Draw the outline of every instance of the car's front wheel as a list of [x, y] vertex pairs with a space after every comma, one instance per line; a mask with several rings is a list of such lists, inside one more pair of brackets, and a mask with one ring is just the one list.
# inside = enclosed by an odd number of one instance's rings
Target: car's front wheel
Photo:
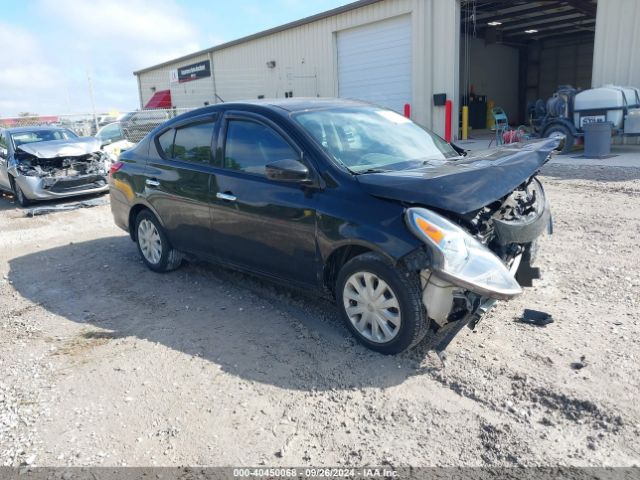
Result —
[[11, 180], [11, 184], [13, 188], [13, 192], [16, 200], [21, 207], [26, 207], [30, 205], [31, 201], [27, 198], [22, 190], [13, 177]]
[[179, 251], [175, 250], [171, 245], [158, 220], [149, 210], [143, 210], [138, 215], [136, 219], [136, 241], [138, 249], [144, 263], [152, 270], [158, 272], [167, 272], [175, 269], [179, 267], [183, 258]]
[[414, 346], [423, 339], [427, 332], [429, 323], [422, 301], [419, 276], [399, 266], [393, 266], [379, 254], [371, 252], [354, 257], [343, 266], [339, 273], [336, 285], [336, 295], [339, 309], [348, 328], [360, 342], [369, 348], [384, 354], [397, 354]]

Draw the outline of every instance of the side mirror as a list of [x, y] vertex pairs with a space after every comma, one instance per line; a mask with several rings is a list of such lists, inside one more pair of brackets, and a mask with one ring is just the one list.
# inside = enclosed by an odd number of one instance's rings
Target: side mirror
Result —
[[101, 139], [101, 148], [102, 148], [111, 144], [112, 142], [113, 144], [113, 139], [109, 138], [103, 138], [105, 139]]
[[288, 182], [302, 182], [309, 179], [309, 170], [304, 164], [297, 160], [291, 159], [286, 159], [273, 162], [265, 166], [266, 173], [266, 177], [272, 180]]

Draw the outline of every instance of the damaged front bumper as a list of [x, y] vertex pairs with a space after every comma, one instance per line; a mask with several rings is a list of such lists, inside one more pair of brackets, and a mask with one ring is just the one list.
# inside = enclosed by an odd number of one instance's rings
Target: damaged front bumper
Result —
[[[436, 353], [444, 351], [456, 335], [467, 325], [472, 330], [483, 317], [496, 303], [497, 299], [478, 295], [460, 288], [440, 278], [430, 270], [424, 270], [420, 272], [423, 288], [423, 303], [427, 311], [427, 315], [440, 327], [442, 336], [435, 348]], [[527, 262], [527, 267], [532, 268], [528, 263], [531, 256], [519, 255], [513, 261], [510, 267], [510, 272], [517, 277], [517, 272], [526, 265], [523, 261]], [[462, 306], [456, 312], [455, 302]]]
[[52, 177], [43, 177], [19, 175], [14, 177], [15, 182], [20, 188], [28, 199], [33, 200], [43, 200], [103, 192], [108, 190], [106, 171], [105, 174], [95, 174]]
[[[420, 272], [420, 276], [423, 290], [422, 300], [428, 315], [439, 327], [443, 327], [451, 321], [451, 316], [457, 313], [467, 313], [474, 312], [479, 304], [492, 299], [494, 304], [497, 299], [471, 292], [459, 285], [454, 284], [438, 275], [439, 273], [426, 269]], [[509, 268], [510, 273], [517, 277], [517, 273], [521, 268], [525, 268], [524, 259], [528, 262], [531, 256], [521, 254], [514, 258]]]
[[[108, 184], [107, 177], [110, 160], [106, 153], [99, 151], [73, 156], [53, 156], [49, 158], [38, 157], [32, 154], [23, 151], [12, 160], [9, 170], [10, 174], [28, 200], [43, 200], [102, 192], [108, 190]], [[28, 149], [24, 146], [19, 147], [23, 150], [34, 150], [37, 146], [45, 152], [36, 151], [35, 153], [44, 153], [51, 155], [51, 151], [45, 149], [50, 142], [42, 142]]]

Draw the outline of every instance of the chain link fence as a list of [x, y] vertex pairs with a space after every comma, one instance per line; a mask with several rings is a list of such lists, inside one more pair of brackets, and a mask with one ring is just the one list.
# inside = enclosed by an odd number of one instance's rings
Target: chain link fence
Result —
[[157, 126], [185, 112], [192, 110], [191, 108], [173, 108], [169, 109], [159, 109], [139, 110], [126, 112], [91, 114], [29, 115], [0, 118], [0, 128], [8, 128], [38, 126], [54, 126], [69, 129], [79, 136], [85, 137], [90, 136], [96, 136], [106, 144], [124, 141], [134, 144], [138, 142]]

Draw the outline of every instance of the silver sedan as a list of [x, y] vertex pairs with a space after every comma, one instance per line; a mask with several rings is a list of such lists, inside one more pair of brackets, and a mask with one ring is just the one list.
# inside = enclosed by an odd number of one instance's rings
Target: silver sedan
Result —
[[107, 175], [110, 163], [109, 157], [102, 151], [99, 140], [92, 137], [80, 137], [66, 128], [48, 127], [20, 127], [0, 129], [0, 189], [12, 192], [21, 206], [27, 206], [33, 201], [51, 199], [108, 191]]

